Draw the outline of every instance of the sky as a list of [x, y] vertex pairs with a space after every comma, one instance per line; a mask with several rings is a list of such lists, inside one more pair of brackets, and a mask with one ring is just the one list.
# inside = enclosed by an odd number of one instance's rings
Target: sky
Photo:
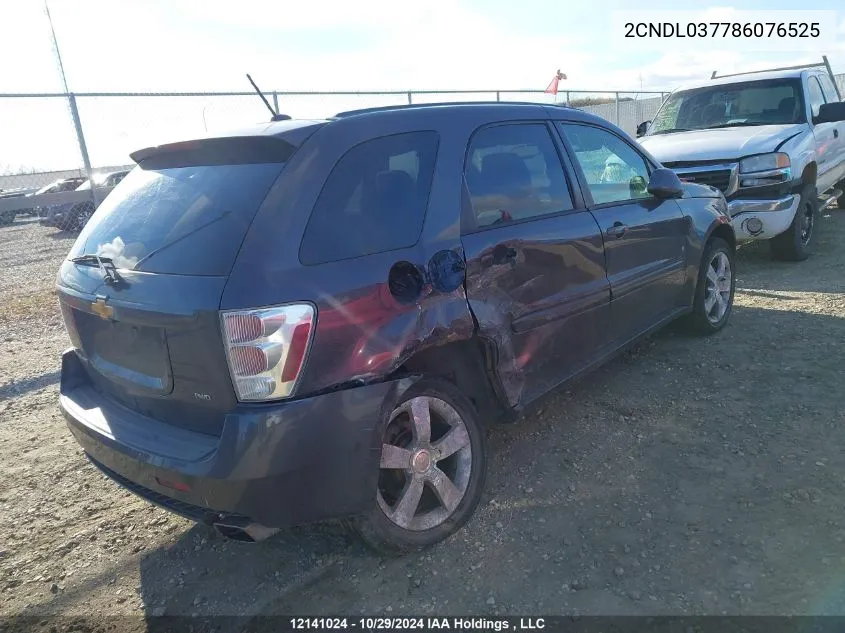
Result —
[[[683, 81], [708, 77], [714, 69], [725, 72], [818, 61], [827, 53], [836, 72], [845, 72], [845, 13], [840, 0], [817, 0], [802, 8], [839, 10], [835, 18], [836, 41], [824, 51], [759, 51], [719, 50], [705, 44], [671, 51], [633, 49], [611, 26], [611, 13], [632, 7], [623, 0], [592, 2], [557, 0], [430, 0], [415, 3], [387, 0], [48, 0], [69, 88], [73, 92], [247, 91], [246, 71], [266, 90], [544, 89], [558, 68], [568, 75], [560, 89], [583, 90], [670, 90]], [[79, 99], [80, 115], [91, 159], [96, 165], [127, 163], [129, 151], [145, 145], [267, 118], [258, 98], [204, 99], [101, 98]], [[66, 99], [16, 99], [0, 97], [0, 169], [32, 168], [55, 169], [80, 166], [79, 150]], [[0, 5], [0, 60], [0, 93], [63, 92], [43, 0], [4, 0]], [[323, 116], [352, 107], [402, 102], [403, 98], [290, 98], [280, 102], [282, 111], [298, 116]], [[758, 9], [759, 2], [701, 5], [710, 15], [729, 16], [734, 9]], [[638, 10], [677, 10], [678, 2], [640, 0]], [[766, 10], [795, 9], [795, 1], [767, 0]]]

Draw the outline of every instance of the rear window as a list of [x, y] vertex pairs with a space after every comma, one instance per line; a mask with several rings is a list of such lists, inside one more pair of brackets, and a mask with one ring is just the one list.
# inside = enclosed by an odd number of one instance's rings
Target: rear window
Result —
[[409, 247], [416, 243], [422, 230], [434, 169], [438, 140], [438, 133], [426, 131], [381, 137], [355, 146], [338, 161], [329, 176], [311, 214], [300, 248], [300, 261], [307, 266]]
[[282, 163], [192, 166], [155, 169], [134, 168], [105, 199], [77, 242], [71, 256], [91, 253], [111, 257], [118, 268], [171, 274], [223, 276], [229, 273], [246, 232], [263, 200], [283, 167]]

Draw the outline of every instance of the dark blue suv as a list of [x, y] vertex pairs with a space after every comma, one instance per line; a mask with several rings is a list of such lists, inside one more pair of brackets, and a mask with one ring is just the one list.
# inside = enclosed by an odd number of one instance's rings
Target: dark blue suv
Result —
[[734, 233], [720, 191], [681, 181], [617, 128], [602, 119], [573, 109], [533, 104], [473, 103], [381, 108], [343, 113], [327, 120], [279, 120], [239, 134], [152, 147], [133, 154], [137, 165], [87, 223], [58, 274], [58, 295], [73, 348], [63, 355], [60, 404], [71, 430], [93, 463], [128, 490], [183, 516], [214, 525], [230, 537], [258, 541], [282, 526], [333, 518], [347, 519], [369, 544], [386, 551], [405, 551], [433, 544], [457, 530], [472, 514], [482, 493], [487, 459], [485, 430], [559, 384], [601, 363], [639, 338], [680, 316], [698, 333], [716, 333], [730, 317], [734, 291]]

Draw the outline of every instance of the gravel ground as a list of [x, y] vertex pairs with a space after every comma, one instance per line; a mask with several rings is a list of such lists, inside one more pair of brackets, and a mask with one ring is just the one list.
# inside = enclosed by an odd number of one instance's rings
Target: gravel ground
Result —
[[333, 524], [289, 530], [261, 544], [237, 544], [152, 506], [113, 485], [86, 462], [57, 411], [58, 356], [67, 344], [52, 292], [57, 267], [72, 238], [25, 220], [0, 229], [0, 342], [0, 615], [92, 614], [380, 614], [811, 614], [845, 613], [845, 405], [842, 363], [845, 343], [845, 247], [845, 212], [833, 210], [824, 218], [814, 257], [800, 264], [773, 263], [759, 244], [741, 250], [735, 312], [727, 330], [709, 339], [688, 338], [670, 328], [583, 379], [544, 398], [519, 423], [492, 430], [489, 488], [473, 521], [449, 541], [426, 552], [397, 559], [378, 559]]

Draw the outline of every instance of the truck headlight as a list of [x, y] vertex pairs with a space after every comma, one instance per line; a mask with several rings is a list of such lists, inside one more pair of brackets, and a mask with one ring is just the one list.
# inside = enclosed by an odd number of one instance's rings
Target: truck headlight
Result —
[[786, 153], [773, 153], [750, 156], [740, 160], [740, 173], [749, 173], [776, 170], [791, 167], [791, 162], [789, 157]]
[[791, 180], [791, 162], [789, 156], [784, 153], [770, 153], [746, 157], [739, 162], [740, 180], [740, 187], [755, 187], [782, 183]]

